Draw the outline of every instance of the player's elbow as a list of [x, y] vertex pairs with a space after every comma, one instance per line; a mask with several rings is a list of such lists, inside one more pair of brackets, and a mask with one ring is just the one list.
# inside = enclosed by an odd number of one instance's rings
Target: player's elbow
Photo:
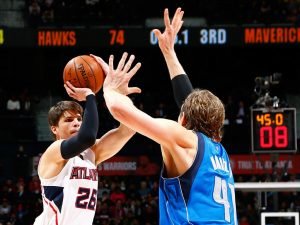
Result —
[[[118, 95], [113, 98], [106, 98], [106, 102], [108, 108], [111, 114], [114, 118], [115, 119], [122, 123], [126, 122], [127, 119], [125, 119], [130, 117], [130, 114], [131, 108], [133, 104], [127, 96]], [[106, 97], [106, 95], [104, 96]]]
[[136, 131], [127, 126], [122, 123], [120, 123], [120, 125], [118, 129], [119, 132], [122, 137], [129, 137], [129, 138], [136, 134]]

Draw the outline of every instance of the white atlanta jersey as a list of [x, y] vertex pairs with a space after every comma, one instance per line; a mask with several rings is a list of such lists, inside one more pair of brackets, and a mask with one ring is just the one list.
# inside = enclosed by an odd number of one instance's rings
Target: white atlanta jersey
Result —
[[55, 177], [48, 179], [41, 179], [43, 207], [43, 211], [35, 220], [34, 225], [92, 225], [95, 213], [97, 199], [98, 177], [98, 172], [94, 163], [95, 161], [95, 156], [92, 150], [87, 149], [78, 156], [69, 159], [67, 163], [59, 174]]

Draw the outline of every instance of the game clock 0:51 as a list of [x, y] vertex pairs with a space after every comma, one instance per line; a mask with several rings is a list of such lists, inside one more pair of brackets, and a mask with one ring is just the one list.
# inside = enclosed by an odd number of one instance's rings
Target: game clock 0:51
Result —
[[252, 108], [251, 111], [251, 136], [252, 152], [259, 153], [276, 153], [293, 152], [297, 151], [296, 123], [296, 108], [278, 108], [274, 109], [264, 108]]

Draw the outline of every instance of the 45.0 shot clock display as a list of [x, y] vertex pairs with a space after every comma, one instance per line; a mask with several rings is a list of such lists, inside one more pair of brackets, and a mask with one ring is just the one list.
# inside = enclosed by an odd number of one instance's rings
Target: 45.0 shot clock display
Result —
[[251, 110], [251, 136], [252, 152], [257, 153], [276, 153], [293, 152], [297, 151], [297, 143], [296, 120], [296, 108], [278, 108], [274, 109], [264, 108], [255, 108]]

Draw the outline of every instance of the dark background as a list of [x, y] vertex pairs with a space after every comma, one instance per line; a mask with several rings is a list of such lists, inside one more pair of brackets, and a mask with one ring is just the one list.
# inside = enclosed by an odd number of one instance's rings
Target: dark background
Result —
[[[269, 47], [257, 47], [253, 46], [251, 47], [184, 47], [177, 47], [177, 54], [192, 82], [195, 87], [207, 88], [218, 94], [229, 94], [234, 91], [250, 97], [254, 92], [255, 82], [255, 78], [259, 76], [263, 77], [270, 76], [276, 72], [282, 73], [282, 78], [279, 85], [275, 85], [270, 88], [271, 94], [277, 94], [282, 95], [289, 94], [298, 94], [299, 70], [298, 62], [299, 58], [299, 47], [295, 46]], [[127, 47], [111, 48], [88, 48], [84, 49], [74, 48], [18, 48], [0, 49], [1, 86], [17, 90], [25, 86], [30, 87], [31, 91], [41, 94], [46, 94], [50, 90], [54, 92], [58, 90], [60, 95], [63, 91], [62, 80], [62, 72], [65, 65], [72, 57], [83, 54], [95, 54], [107, 61], [110, 54], [114, 54], [119, 59], [124, 51], [136, 55], [136, 62], [142, 62], [142, 67], [133, 81], [137, 83], [147, 90], [165, 90], [166, 94], [170, 92], [166, 89], [170, 87], [168, 72], [163, 58], [158, 46], [143, 48], [131, 48]]]

